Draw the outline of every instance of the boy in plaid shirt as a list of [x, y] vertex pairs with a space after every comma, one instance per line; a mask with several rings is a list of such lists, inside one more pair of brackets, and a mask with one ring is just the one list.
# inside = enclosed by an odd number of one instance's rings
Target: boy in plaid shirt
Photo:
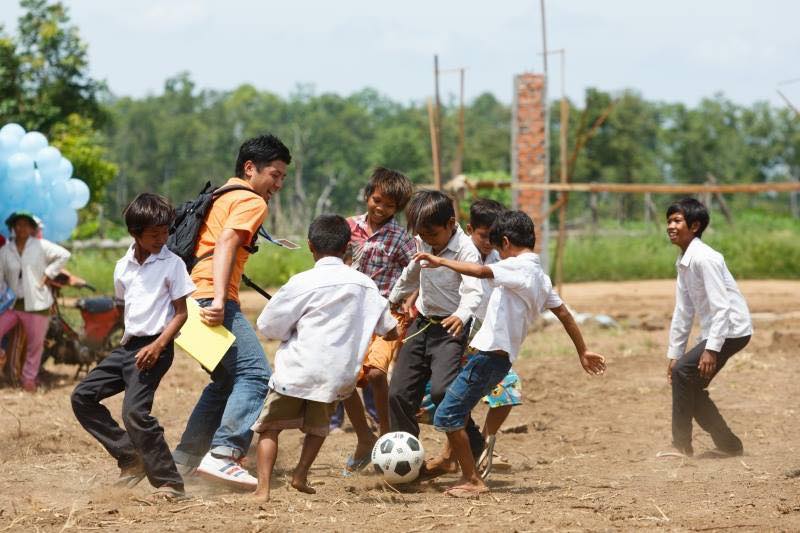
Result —
[[[409, 179], [400, 172], [379, 167], [374, 170], [364, 191], [367, 210], [365, 214], [348, 218], [351, 232], [352, 267], [370, 277], [376, 284], [382, 296], [386, 298], [405, 267], [416, 252], [416, 246], [412, 236], [394, 220], [394, 214], [404, 209], [412, 194], [413, 187]], [[362, 387], [369, 385], [372, 390], [379, 421], [379, 432], [383, 434], [389, 432], [388, 391], [388, 369], [401, 344], [400, 340], [388, 341], [376, 336], [369, 345], [358, 384]], [[364, 408], [358, 393], [354, 392], [349, 398], [343, 401], [345, 409], [357, 435], [358, 442], [354, 454], [347, 459], [346, 471], [351, 472], [361, 469], [369, 463], [376, 437], [369, 428], [364, 412]], [[398, 328], [402, 335], [405, 326], [401, 315], [397, 314]]]

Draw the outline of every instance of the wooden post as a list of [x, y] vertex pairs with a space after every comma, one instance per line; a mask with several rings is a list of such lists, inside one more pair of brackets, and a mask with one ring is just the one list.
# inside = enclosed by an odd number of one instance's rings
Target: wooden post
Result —
[[460, 84], [459, 126], [459, 135], [456, 155], [453, 166], [453, 178], [463, 173], [463, 164], [465, 137], [465, 112], [464, 89], [465, 68], [459, 68]]
[[589, 206], [590, 208], [593, 227], [596, 227], [599, 221], [597, 201], [597, 192], [591, 192], [589, 199]]
[[[800, 218], [800, 206], [798, 200], [798, 191], [793, 191], [789, 193], [790, 199], [790, 210], [794, 218]], [[791, 176], [789, 180], [797, 184], [799, 179], [795, 176]]]
[[[722, 194], [718, 192], [714, 192], [709, 194], [709, 195], [713, 194], [714, 198], [715, 197], [726, 220], [730, 225], [734, 225], [733, 217]], [[713, 174], [707, 173], [707, 181], [713, 185], [717, 185], [718, 182]]]
[[[561, 55], [561, 89], [562, 93], [560, 109], [560, 126], [559, 130], [560, 136], [559, 144], [560, 152], [560, 182], [564, 184], [568, 183], [569, 179], [568, 172], [567, 149], [569, 120], [569, 107], [565, 92], [565, 54], [563, 49], [559, 51]], [[569, 193], [565, 191], [561, 193], [561, 204], [559, 210], [559, 227], [555, 254], [556, 280], [557, 291], [562, 295], [563, 281], [563, 264], [565, 243], [567, 238], [566, 231], [566, 222]]]
[[434, 73], [435, 91], [434, 95], [435, 99], [435, 108], [433, 114], [433, 126], [432, 137], [436, 139], [432, 143], [436, 152], [434, 158], [434, 174], [436, 190], [441, 190], [441, 161], [439, 152], [440, 148], [440, 103], [439, 80], [439, 72], [438, 55], [434, 55]]
[[431, 139], [432, 159], [434, 179], [434, 188], [437, 190], [441, 190], [441, 180], [439, 154], [435, 123], [433, 104], [429, 97], [427, 104], [428, 104], [428, 116]]

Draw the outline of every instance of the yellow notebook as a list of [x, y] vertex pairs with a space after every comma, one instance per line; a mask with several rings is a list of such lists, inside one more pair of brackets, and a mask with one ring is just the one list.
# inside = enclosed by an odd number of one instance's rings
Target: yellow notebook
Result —
[[221, 325], [212, 327], [208, 326], [201, 321], [200, 314], [200, 308], [196, 300], [187, 297], [188, 318], [174, 342], [210, 372], [214, 370], [235, 340], [235, 335]]

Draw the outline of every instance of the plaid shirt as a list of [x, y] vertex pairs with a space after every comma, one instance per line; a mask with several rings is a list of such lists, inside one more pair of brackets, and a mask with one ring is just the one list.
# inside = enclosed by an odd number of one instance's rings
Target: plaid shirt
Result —
[[371, 235], [369, 235], [367, 214], [347, 218], [351, 231], [350, 245], [352, 249], [353, 257], [352, 267], [371, 278], [376, 284], [381, 294], [386, 298], [403, 270], [409, 263], [416, 252], [416, 245], [414, 239], [393, 218]]

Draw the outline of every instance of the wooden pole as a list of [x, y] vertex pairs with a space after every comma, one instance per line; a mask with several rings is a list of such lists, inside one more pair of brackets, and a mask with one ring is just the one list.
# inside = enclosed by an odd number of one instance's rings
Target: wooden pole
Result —
[[[544, 79], [542, 94], [542, 100], [544, 108], [544, 156], [543, 160], [544, 168], [544, 184], [550, 184], [550, 108], [548, 98], [549, 93], [548, 88], [549, 82], [547, 36], [545, 5], [545, 0], [540, 0], [542, 39], [543, 69]], [[540, 255], [545, 271], [549, 271], [549, 252], [548, 248], [549, 240], [549, 218], [545, 215], [549, 210], [550, 198], [548, 193], [543, 195], [542, 202], [542, 211], [538, 214], [541, 220], [540, 225], [539, 240], [541, 241], [540, 250]]]
[[[713, 194], [717, 201], [724, 216], [729, 224], [732, 225], [734, 224], [733, 216], [722, 194], [718, 192], [714, 192]], [[716, 185], [718, 183], [714, 175], [710, 173], [707, 173], [707, 179], [709, 183]]]
[[644, 193], [648, 192], [656, 194], [697, 194], [709, 192], [732, 193], [761, 193], [770, 191], [781, 192], [800, 191], [800, 181], [781, 182], [737, 184], [655, 184], [633, 183], [551, 183], [547, 184], [537, 183], [521, 183], [513, 184], [507, 181], [502, 182], [485, 180], [472, 182], [470, 187], [475, 189], [496, 188], [518, 190], [535, 190], [581, 192]]
[[[567, 150], [569, 118], [569, 107], [565, 92], [565, 52], [562, 48], [559, 52], [561, 56], [561, 94], [559, 139], [560, 157], [560, 183], [565, 184], [569, 182], [568, 171]], [[562, 295], [563, 281], [563, 269], [564, 249], [567, 236], [566, 229], [567, 208], [569, 199], [569, 193], [565, 191], [561, 193], [559, 213], [559, 227], [555, 254], [556, 278], [557, 291]]]
[[463, 173], [463, 164], [465, 137], [465, 101], [464, 92], [465, 70], [464, 68], [459, 68], [460, 84], [459, 126], [459, 134], [457, 152], [453, 169], [453, 177], [457, 176]]
[[434, 188], [437, 190], [441, 190], [441, 180], [439, 156], [438, 143], [436, 132], [433, 103], [430, 98], [427, 100], [429, 125], [431, 138], [432, 160], [434, 179]]
[[434, 55], [434, 61], [435, 107], [433, 115], [433, 131], [432, 136], [436, 138], [434, 143], [436, 154], [434, 158], [434, 163], [435, 167], [434, 172], [436, 190], [441, 190], [441, 160], [439, 151], [441, 146], [440, 129], [440, 102], [439, 79], [439, 70], [438, 55]]

